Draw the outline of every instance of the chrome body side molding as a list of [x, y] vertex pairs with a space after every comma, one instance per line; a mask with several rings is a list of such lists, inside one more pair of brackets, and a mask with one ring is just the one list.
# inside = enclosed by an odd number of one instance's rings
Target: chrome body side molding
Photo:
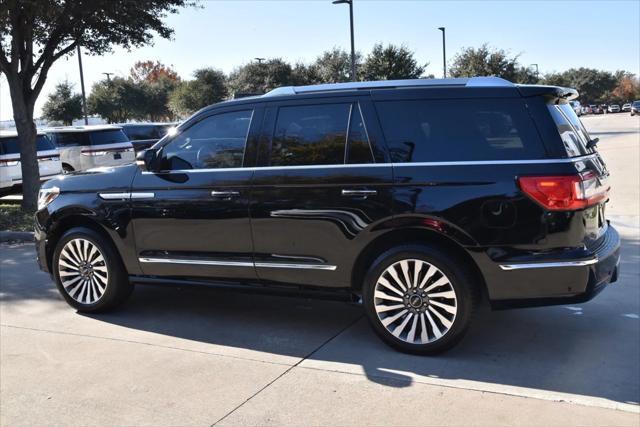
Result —
[[553, 268], [572, 267], [578, 267], [592, 265], [598, 262], [598, 258], [592, 258], [592, 259], [572, 261], [547, 262], [539, 263], [526, 263], [504, 264], [500, 264], [499, 266], [502, 270], [507, 271], [525, 269]]
[[155, 197], [155, 194], [151, 192], [121, 192], [117, 193], [98, 193], [99, 197], [104, 200], [120, 200], [141, 199], [151, 199]]
[[338, 266], [326, 264], [307, 264], [285, 263], [258, 262], [240, 261], [228, 261], [206, 260], [180, 259], [172, 258], [140, 257], [137, 259], [142, 263], [155, 263], [178, 264], [214, 266], [229, 267], [249, 267], [272, 268], [302, 269], [336, 271], [337, 267]]

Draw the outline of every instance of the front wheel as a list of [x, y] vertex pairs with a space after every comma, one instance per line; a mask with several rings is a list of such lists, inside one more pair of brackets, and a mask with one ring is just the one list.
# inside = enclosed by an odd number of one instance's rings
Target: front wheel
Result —
[[57, 287], [67, 303], [79, 311], [84, 312], [97, 312], [104, 311], [114, 308], [120, 304], [130, 295], [132, 288], [124, 267], [116, 249], [110, 241], [93, 230], [82, 227], [77, 227], [69, 230], [61, 237], [56, 246], [52, 266]]
[[470, 274], [455, 257], [437, 249], [425, 246], [404, 246], [388, 251], [376, 260], [366, 276], [363, 291], [363, 300], [368, 318], [376, 333], [388, 344], [401, 351], [426, 355], [440, 353], [452, 347], [460, 341], [467, 330], [477, 301], [477, 292]]

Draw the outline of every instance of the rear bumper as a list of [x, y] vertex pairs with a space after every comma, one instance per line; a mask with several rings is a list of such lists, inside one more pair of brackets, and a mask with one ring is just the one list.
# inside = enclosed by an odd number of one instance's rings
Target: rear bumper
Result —
[[596, 296], [608, 284], [616, 281], [619, 273], [620, 247], [620, 238], [615, 228], [609, 226], [598, 246], [584, 252], [585, 256], [575, 259], [558, 258], [550, 260], [547, 254], [543, 260], [532, 260], [525, 262], [499, 262], [488, 276], [487, 284], [492, 307], [497, 309], [504, 308], [566, 304], [585, 302]]

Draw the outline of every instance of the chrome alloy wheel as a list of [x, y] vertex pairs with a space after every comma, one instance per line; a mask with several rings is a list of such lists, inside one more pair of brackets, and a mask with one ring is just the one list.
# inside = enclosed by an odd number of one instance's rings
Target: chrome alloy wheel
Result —
[[58, 271], [61, 283], [67, 294], [76, 301], [82, 304], [94, 304], [104, 295], [108, 281], [108, 269], [104, 258], [97, 246], [88, 240], [80, 238], [76, 238], [68, 241], [63, 248], [60, 253], [58, 261]]
[[406, 259], [396, 262], [385, 269], [376, 282], [374, 296], [374, 304], [378, 319], [390, 334], [401, 340], [410, 344], [427, 344], [438, 340], [449, 331], [455, 320], [458, 307], [456, 292], [447, 276], [435, 266], [425, 261], [416, 259]]

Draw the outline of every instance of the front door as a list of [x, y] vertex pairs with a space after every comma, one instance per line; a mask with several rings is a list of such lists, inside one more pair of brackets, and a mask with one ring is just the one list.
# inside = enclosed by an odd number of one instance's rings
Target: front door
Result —
[[243, 167], [247, 143], [261, 122], [261, 109], [236, 107], [236, 110], [218, 111], [193, 122], [160, 148], [151, 171], [139, 172], [134, 178], [131, 195], [132, 217], [137, 252], [142, 272], [147, 275], [181, 278], [193, 278], [204, 277], [214, 279], [234, 278], [251, 280], [256, 278], [252, 252], [252, 242], [248, 210], [250, 185], [252, 170]]
[[390, 164], [376, 163], [376, 157], [383, 161], [374, 146], [370, 144], [371, 127], [365, 126], [363, 111], [368, 103], [358, 98], [347, 99], [339, 97], [335, 99], [278, 103], [268, 109], [265, 118], [266, 124], [260, 146], [260, 158], [253, 179], [250, 211], [252, 219], [256, 269], [260, 279], [267, 282], [314, 286], [344, 287], [350, 285], [351, 271], [357, 256], [377, 233], [375, 225], [392, 214], [391, 194], [392, 169]]

